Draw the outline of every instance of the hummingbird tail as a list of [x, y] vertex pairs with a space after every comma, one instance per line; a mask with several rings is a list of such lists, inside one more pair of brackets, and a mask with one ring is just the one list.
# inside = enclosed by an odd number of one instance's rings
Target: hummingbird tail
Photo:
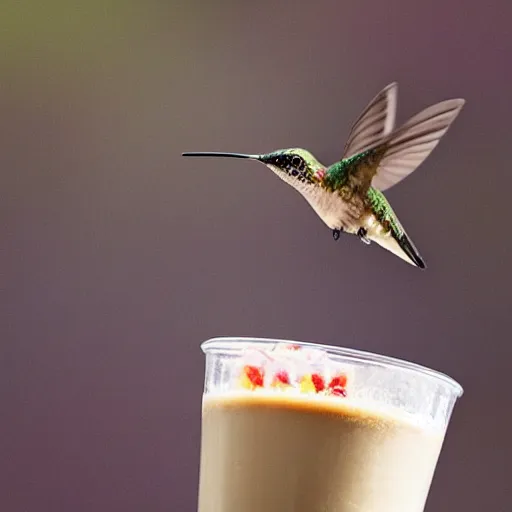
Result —
[[413, 264], [422, 269], [426, 269], [426, 264], [419, 252], [408, 235], [404, 232], [401, 237], [396, 237], [395, 239], [400, 247], [411, 261]]

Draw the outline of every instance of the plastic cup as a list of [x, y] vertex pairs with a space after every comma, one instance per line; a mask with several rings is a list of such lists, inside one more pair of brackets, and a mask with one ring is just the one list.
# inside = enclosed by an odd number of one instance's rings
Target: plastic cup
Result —
[[203, 399], [199, 496], [198, 512], [423, 512], [425, 504], [455, 402], [464, 392], [459, 384], [444, 374], [406, 361], [346, 348], [293, 341], [247, 338], [216, 338], [204, 342], [201, 347], [207, 357]]

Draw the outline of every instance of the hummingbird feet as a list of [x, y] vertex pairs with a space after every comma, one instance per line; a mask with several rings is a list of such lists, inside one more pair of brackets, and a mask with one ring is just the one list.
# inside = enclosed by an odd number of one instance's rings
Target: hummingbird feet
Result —
[[340, 235], [343, 230], [343, 228], [339, 229], [333, 229], [332, 233], [333, 237], [334, 240], [337, 241], [339, 239]]
[[368, 245], [372, 242], [367, 238], [367, 232], [364, 228], [360, 227], [357, 233], [357, 235], [361, 241], [367, 245]]

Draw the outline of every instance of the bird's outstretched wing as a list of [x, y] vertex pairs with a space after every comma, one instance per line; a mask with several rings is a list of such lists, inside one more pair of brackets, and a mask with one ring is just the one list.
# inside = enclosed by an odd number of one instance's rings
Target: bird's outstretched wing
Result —
[[353, 186], [357, 186], [360, 192], [365, 193], [371, 185], [382, 192], [399, 182], [409, 175], [424, 161], [439, 142], [459, 113], [466, 101], [459, 99], [453, 99], [444, 101], [429, 107], [414, 116], [398, 129], [386, 137], [377, 146], [348, 158], [335, 163], [329, 168], [324, 179], [325, 186], [335, 189], [350, 181]]
[[385, 149], [379, 163], [372, 181], [372, 186], [383, 191], [398, 183], [414, 171], [429, 155], [439, 142], [459, 113], [465, 103], [464, 99], [453, 99], [444, 101], [427, 108], [413, 117], [392, 134], [384, 144]]
[[394, 129], [397, 103], [398, 86], [395, 82], [388, 85], [373, 98], [360, 115], [353, 125], [344, 149], [343, 155], [343, 159], [349, 158], [379, 144]]

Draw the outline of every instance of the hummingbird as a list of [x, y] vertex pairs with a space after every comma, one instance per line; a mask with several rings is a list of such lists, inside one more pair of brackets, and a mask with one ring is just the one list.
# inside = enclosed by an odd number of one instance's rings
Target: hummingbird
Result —
[[339, 240], [341, 233], [357, 236], [365, 245], [374, 242], [413, 266], [426, 269], [426, 263], [394, 212], [383, 192], [401, 181], [419, 167], [437, 145], [463, 107], [465, 99], [448, 99], [422, 110], [395, 130], [398, 84], [393, 82], [380, 91], [368, 104], [353, 124], [341, 158], [330, 166], [325, 166], [311, 152], [301, 148], [280, 149], [264, 154], [251, 154], [216, 152], [186, 152], [181, 156], [200, 157], [219, 157], [249, 159], [263, 163], [281, 179], [297, 190], [331, 231], [334, 240]]

